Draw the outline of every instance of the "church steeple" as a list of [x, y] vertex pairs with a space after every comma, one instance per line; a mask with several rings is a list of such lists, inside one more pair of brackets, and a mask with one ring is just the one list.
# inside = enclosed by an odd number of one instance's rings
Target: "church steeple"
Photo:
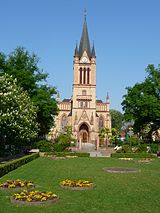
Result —
[[81, 39], [79, 47], [79, 57], [81, 57], [85, 50], [87, 53], [88, 57], [92, 57], [91, 56], [90, 44], [89, 39], [87, 26], [86, 19], [86, 14], [84, 17], [83, 31], [82, 32]]

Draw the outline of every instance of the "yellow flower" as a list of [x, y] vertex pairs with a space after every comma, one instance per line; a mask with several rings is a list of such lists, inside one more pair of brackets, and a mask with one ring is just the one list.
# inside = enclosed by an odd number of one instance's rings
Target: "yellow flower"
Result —
[[46, 201], [47, 199], [48, 198], [44, 197], [40, 200], [42, 201]]
[[32, 200], [29, 196], [27, 199], [28, 202], [31, 202]]
[[10, 188], [15, 188], [15, 184], [11, 184], [7, 187]]
[[55, 198], [58, 196], [56, 194], [52, 194], [52, 197]]
[[20, 182], [20, 186], [23, 187], [26, 185], [22, 182]]
[[28, 183], [27, 186], [30, 187], [28, 186], [33, 186], [33, 183]]

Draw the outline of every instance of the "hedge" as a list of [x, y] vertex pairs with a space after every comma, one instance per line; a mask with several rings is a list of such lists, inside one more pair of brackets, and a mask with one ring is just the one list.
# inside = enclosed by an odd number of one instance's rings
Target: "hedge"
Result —
[[84, 157], [88, 157], [91, 155], [88, 153], [82, 153], [78, 152], [80, 153], [76, 152], [46, 152], [45, 151], [44, 156], [54, 156], [58, 157], [73, 156]]
[[5, 164], [0, 165], [0, 177], [1, 177], [6, 174], [13, 170], [14, 170], [23, 165], [39, 157], [39, 153], [33, 153], [35, 154], [31, 154], [20, 158], [9, 162]]
[[156, 156], [150, 153], [113, 153], [112, 152], [111, 157], [116, 158], [156, 158]]

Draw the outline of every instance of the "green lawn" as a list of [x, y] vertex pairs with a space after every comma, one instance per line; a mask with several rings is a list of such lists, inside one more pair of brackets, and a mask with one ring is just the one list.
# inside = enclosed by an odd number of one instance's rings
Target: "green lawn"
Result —
[[[53, 160], [45, 158], [39, 158], [19, 168], [0, 178], [0, 182], [3, 182], [8, 179], [25, 179], [34, 181], [37, 190], [41, 190], [52, 191], [56, 193], [60, 196], [60, 201], [56, 204], [50, 204], [42, 206], [18, 206], [11, 204], [9, 198], [12, 192], [0, 191], [0, 213], [114, 213], [160, 213], [160, 160], [158, 159], [153, 160], [150, 164], [141, 164], [134, 162], [122, 161], [118, 159], [108, 158], [85, 158], [78, 158], [63, 160]], [[59, 185], [60, 181], [67, 179], [87, 179], [91, 180], [97, 185], [93, 190], [79, 191], [74, 191], [62, 189]], [[132, 167], [141, 169], [141, 173], [125, 174], [113, 174], [104, 172], [101, 168], [108, 167]]]

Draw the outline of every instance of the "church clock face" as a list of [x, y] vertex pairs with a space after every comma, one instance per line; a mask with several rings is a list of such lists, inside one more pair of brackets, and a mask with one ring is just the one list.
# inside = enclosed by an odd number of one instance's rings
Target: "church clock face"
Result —
[[88, 63], [88, 58], [84, 56], [81, 60], [82, 63]]

